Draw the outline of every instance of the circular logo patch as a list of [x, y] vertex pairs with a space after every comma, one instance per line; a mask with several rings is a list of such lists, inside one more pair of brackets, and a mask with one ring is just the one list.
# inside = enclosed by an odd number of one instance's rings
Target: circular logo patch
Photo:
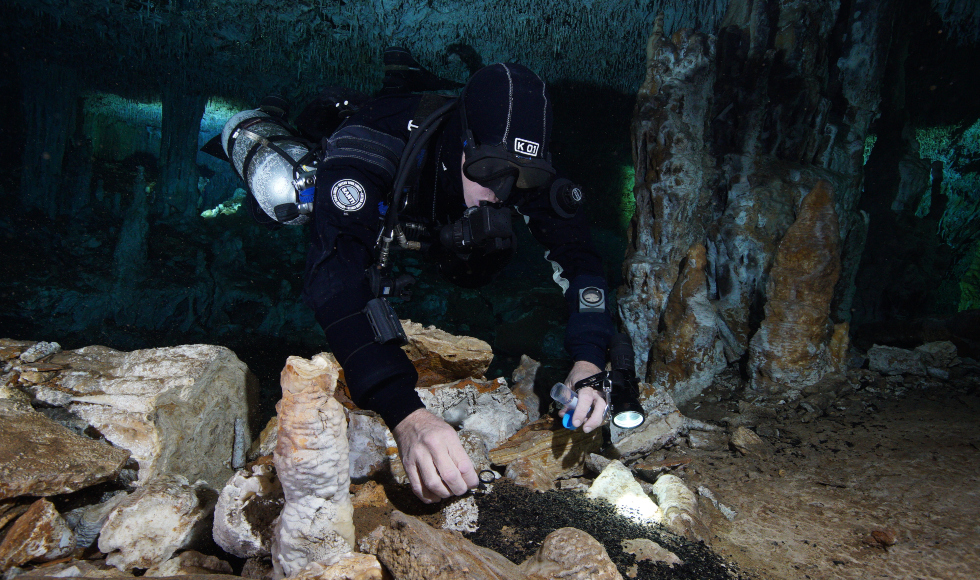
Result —
[[342, 211], [347, 212], [352, 212], [360, 209], [365, 205], [366, 199], [366, 192], [363, 186], [358, 182], [354, 180], [345, 179], [336, 182], [331, 189], [331, 199], [335, 206]]

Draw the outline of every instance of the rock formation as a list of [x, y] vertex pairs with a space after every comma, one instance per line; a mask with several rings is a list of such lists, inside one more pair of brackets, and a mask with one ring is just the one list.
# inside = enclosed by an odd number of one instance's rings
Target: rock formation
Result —
[[285, 504], [276, 524], [272, 552], [273, 562], [278, 577], [292, 576], [311, 563], [334, 564], [354, 548], [353, 510], [349, 490], [350, 484], [345, 413], [333, 395], [340, 367], [332, 356], [320, 354], [309, 360], [293, 356], [288, 359], [281, 376], [282, 398], [276, 407], [279, 418], [278, 440], [274, 456], [276, 470], [285, 495]]
[[165, 562], [178, 550], [191, 547], [210, 537], [210, 522], [217, 496], [202, 480], [190, 485], [184, 476], [163, 474], [155, 477], [117, 505], [111, 512], [101, 530], [98, 542], [99, 550], [108, 555], [105, 562], [121, 570], [129, 571], [135, 568], [148, 568]]
[[[75, 491], [115, 477], [129, 459], [129, 453], [102, 442], [78, 435], [62, 425], [33, 410], [29, 405], [18, 405], [9, 400], [0, 399], [0, 500], [26, 495], [47, 496]], [[72, 449], [71, 455], [63, 452], [67, 449]]]
[[[732, 3], [717, 36], [680, 30], [667, 39], [656, 25], [647, 46], [647, 77], [640, 89], [632, 125], [636, 168], [636, 204], [619, 303], [621, 318], [637, 349], [638, 367], [646, 377], [684, 401], [700, 393], [728, 363], [743, 360], [760, 328], [766, 306], [780, 289], [769, 284], [778, 246], [798, 217], [803, 198], [814, 189], [836, 216], [823, 218], [822, 237], [800, 241], [801, 249], [828, 266], [821, 276], [831, 286], [810, 318], [844, 322], [848, 317], [853, 283], [863, 246], [867, 218], [857, 211], [863, 176], [864, 141], [877, 110], [884, 61], [876, 48], [890, 37], [891, 9], [867, 2], [832, 7], [805, 6], [793, 1]], [[808, 374], [767, 382], [767, 388], [783, 391], [814, 380], [836, 367], [823, 361]], [[817, 57], [829, 36], [841, 35], [840, 57], [835, 63]], [[832, 340], [821, 331], [819, 339], [811, 334], [795, 347], [802, 352], [820, 342], [825, 349]], [[784, 293], [797, 282], [785, 280], [803, 273], [782, 271]], [[843, 336], [838, 335], [832, 348], [843, 348]], [[839, 69], [839, 84], [828, 82]]]
[[765, 317], [751, 341], [749, 365], [753, 389], [778, 393], [793, 389], [797, 390], [815, 383], [827, 373], [840, 371], [843, 367], [848, 344], [846, 322], [835, 328], [830, 318], [830, 305], [840, 272], [838, 220], [834, 207], [833, 192], [827, 183], [822, 181], [802, 200], [797, 218], [778, 245], [766, 289]]
[[202, 479], [215, 487], [221, 486], [232, 474], [231, 466], [237, 438], [244, 442], [250, 441], [248, 430], [250, 390], [256, 388], [246, 366], [228, 348], [206, 345], [186, 345], [177, 347], [142, 350], [125, 353], [97, 345], [52, 355], [44, 360], [59, 372], [48, 381], [36, 382], [28, 378], [26, 388], [38, 400], [50, 405], [62, 406], [103, 435], [112, 444], [128, 451], [139, 464], [139, 481], [144, 482], [159, 474], [180, 473], [191, 481]]

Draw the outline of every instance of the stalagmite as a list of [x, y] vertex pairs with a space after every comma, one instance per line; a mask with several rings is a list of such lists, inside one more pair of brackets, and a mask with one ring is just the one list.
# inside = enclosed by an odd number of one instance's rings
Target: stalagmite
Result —
[[331, 565], [352, 550], [354, 545], [353, 509], [349, 493], [350, 477], [345, 415], [342, 407], [333, 396], [340, 367], [332, 356], [320, 354], [309, 360], [290, 356], [281, 375], [282, 398], [276, 407], [279, 418], [278, 442], [274, 454], [274, 463], [285, 494], [285, 506], [276, 522], [272, 550], [273, 562], [277, 578], [293, 576], [309, 563], [316, 562]]
[[663, 514], [663, 522], [671, 531], [695, 541], [703, 541], [707, 543], [710, 539], [710, 531], [700, 513], [696, 496], [678, 476], [666, 474], [658, 478], [653, 488], [657, 503]]

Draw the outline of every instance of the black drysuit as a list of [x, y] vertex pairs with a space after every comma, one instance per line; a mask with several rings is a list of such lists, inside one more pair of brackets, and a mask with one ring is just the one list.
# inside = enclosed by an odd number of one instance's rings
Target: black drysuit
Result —
[[[330, 348], [345, 370], [345, 377], [353, 399], [358, 406], [378, 412], [390, 428], [423, 405], [414, 389], [418, 375], [400, 346], [377, 344], [366, 316], [360, 313], [373, 295], [365, 271], [376, 259], [374, 253], [382, 216], [410, 130], [424, 122], [416, 117], [421, 97], [417, 95], [393, 95], [369, 100], [323, 143], [323, 157], [318, 167], [310, 247], [307, 258], [304, 300], [313, 309]], [[601, 260], [593, 248], [583, 212], [566, 220], [553, 211], [547, 190], [516, 206], [535, 238], [547, 248], [546, 257], [555, 268], [555, 280], [563, 287], [570, 313], [564, 345], [574, 360], [589, 361], [603, 368], [608, 341], [614, 331], [609, 312], [579, 312], [579, 290], [588, 286], [607, 290]], [[460, 122], [455, 108], [415, 162], [418, 168], [407, 206], [399, 215], [430, 226], [450, 223], [460, 218], [465, 208], [462, 195]]]

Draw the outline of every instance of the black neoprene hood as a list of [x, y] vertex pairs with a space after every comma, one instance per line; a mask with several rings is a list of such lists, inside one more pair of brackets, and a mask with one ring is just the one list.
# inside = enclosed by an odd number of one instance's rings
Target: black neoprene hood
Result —
[[534, 157], [547, 158], [552, 126], [552, 108], [544, 81], [535, 73], [523, 65], [511, 63], [497, 63], [483, 68], [473, 75], [467, 84], [463, 97], [467, 123], [478, 143], [487, 145], [503, 143], [511, 153], [528, 155], [529, 147], [537, 147]]

